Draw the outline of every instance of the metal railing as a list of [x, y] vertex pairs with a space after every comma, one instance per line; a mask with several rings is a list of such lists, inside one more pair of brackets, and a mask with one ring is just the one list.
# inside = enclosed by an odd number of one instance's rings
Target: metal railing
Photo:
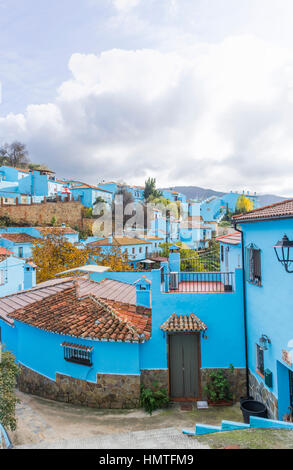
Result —
[[220, 254], [210, 251], [196, 251], [194, 258], [187, 258], [181, 257], [181, 271], [196, 272], [205, 272], [203, 271], [212, 272], [220, 272]]
[[163, 291], [173, 293], [221, 293], [234, 292], [234, 273], [232, 272], [225, 273], [221, 272], [173, 272], [169, 273], [164, 273]]

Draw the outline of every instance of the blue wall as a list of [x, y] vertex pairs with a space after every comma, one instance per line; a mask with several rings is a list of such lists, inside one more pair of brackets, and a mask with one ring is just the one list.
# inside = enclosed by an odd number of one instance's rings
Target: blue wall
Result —
[[259, 381], [265, 382], [256, 371], [256, 358], [255, 345], [263, 333], [272, 340], [268, 350], [264, 352], [264, 367], [270, 369], [273, 374], [273, 386], [270, 390], [279, 400], [280, 419], [288, 407], [288, 374], [286, 370], [289, 366], [282, 361], [282, 349], [291, 350], [292, 346], [288, 346], [288, 342], [293, 339], [293, 324], [292, 313], [293, 309], [292, 286], [293, 274], [286, 273], [284, 268], [277, 260], [273, 247], [286, 233], [291, 241], [293, 237], [293, 219], [267, 221], [242, 224], [242, 228], [244, 232], [244, 246], [254, 243], [261, 251], [261, 264], [262, 284], [261, 288], [246, 282], [247, 290], [247, 310], [249, 357], [249, 367]]

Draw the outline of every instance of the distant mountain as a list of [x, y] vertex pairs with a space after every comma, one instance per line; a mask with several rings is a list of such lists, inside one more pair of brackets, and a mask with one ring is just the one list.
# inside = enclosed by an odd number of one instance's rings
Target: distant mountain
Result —
[[[203, 200], [208, 198], [212, 196], [221, 196], [226, 193], [211, 190], [213, 189], [205, 189], [200, 187], [194, 186], [174, 186], [176, 187], [172, 187], [172, 190], [179, 192], [183, 194], [188, 198], [186, 199], [196, 199]], [[160, 190], [165, 189], [171, 189], [169, 188], [160, 188]]]
[[270, 194], [265, 194], [267, 195], [260, 195], [258, 196], [261, 208], [263, 206], [269, 205], [286, 200], [287, 198]]
[[[210, 189], [206, 189], [201, 187], [193, 186], [176, 186], [171, 189], [173, 190], [179, 192], [185, 195], [189, 199], [196, 199], [203, 200], [213, 196], [219, 197], [225, 194], [224, 192], [221, 192]], [[270, 205], [287, 199], [287, 198], [271, 194], [267, 194], [263, 195], [258, 195], [260, 204], [261, 208], [266, 205]], [[165, 189], [170, 189], [170, 188], [162, 188]]]

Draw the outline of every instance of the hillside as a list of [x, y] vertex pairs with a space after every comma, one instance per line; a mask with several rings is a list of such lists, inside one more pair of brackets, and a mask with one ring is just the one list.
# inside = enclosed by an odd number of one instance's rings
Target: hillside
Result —
[[[196, 186], [176, 186], [172, 188], [172, 189], [185, 195], [189, 199], [196, 199], [203, 200], [213, 196], [219, 197], [226, 193], [217, 191]], [[271, 204], [285, 200], [286, 198], [279, 196], [271, 194], [266, 194], [262, 195], [259, 195], [260, 207]], [[168, 188], [162, 188], [165, 189], [170, 189]]]

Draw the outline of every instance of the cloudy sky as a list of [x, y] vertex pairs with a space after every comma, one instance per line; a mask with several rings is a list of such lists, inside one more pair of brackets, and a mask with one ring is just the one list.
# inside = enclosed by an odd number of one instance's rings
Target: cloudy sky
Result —
[[17, 139], [27, 143], [32, 162], [47, 163], [59, 176], [74, 177], [93, 183], [103, 179], [120, 180], [142, 185], [148, 176], [156, 177], [158, 186], [195, 185], [222, 190], [247, 190], [293, 196], [293, 0], [52, 0], [48, 2], [37, 0], [0, 0], [0, 81], [2, 85], [2, 101], [0, 105], [0, 144]]

